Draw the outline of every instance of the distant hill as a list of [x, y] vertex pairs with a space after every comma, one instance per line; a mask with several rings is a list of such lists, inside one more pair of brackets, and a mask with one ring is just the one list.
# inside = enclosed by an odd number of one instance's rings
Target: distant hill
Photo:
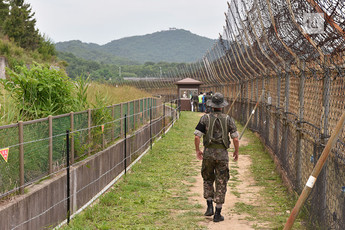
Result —
[[[58, 52], [69, 53], [71, 53], [77, 57], [87, 60], [92, 61], [96, 61], [102, 63], [121, 65], [125, 65], [138, 64], [138, 62], [137, 62], [108, 53], [103, 51], [102, 46], [92, 43], [84, 43], [78, 40], [72, 40], [72, 41], [56, 43], [55, 47]], [[66, 55], [64, 54], [58, 54], [58, 57]]]
[[140, 36], [128, 37], [112, 41], [104, 45], [100, 45], [91, 43], [84, 43], [80, 41], [69, 41], [56, 43], [56, 50], [63, 52], [70, 52], [77, 56], [88, 60], [101, 61], [105, 63], [120, 64], [119, 62], [137, 62], [141, 63], [150, 62], [175, 62], [179, 63], [184, 62], [194, 62], [201, 58], [212, 45], [214, 44], [215, 40], [199, 36], [183, 29], [174, 29], [172, 30], [162, 31]]

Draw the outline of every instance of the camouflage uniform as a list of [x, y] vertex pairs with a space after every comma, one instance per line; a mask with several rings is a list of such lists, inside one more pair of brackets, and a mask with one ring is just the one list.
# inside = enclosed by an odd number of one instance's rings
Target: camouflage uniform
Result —
[[[216, 204], [223, 204], [225, 200], [225, 196], [227, 189], [227, 183], [229, 179], [229, 158], [227, 148], [223, 143], [222, 134], [222, 130], [220, 122], [218, 119], [216, 119], [213, 130], [213, 136], [215, 140], [209, 146], [204, 148], [203, 158], [202, 165], [201, 174], [203, 178], [204, 198], [212, 198]], [[228, 116], [220, 112], [213, 112], [209, 115], [205, 114], [206, 115], [202, 116], [195, 130], [194, 134], [200, 137], [206, 134], [210, 127], [208, 127], [209, 121], [209, 116], [224, 117]], [[226, 121], [227, 121], [227, 125], [231, 138], [235, 138], [238, 137], [238, 134], [236, 126], [233, 120], [229, 116]], [[215, 183], [215, 191], [214, 188], [213, 183]], [[204, 147], [205, 145], [205, 139], [204, 141]]]
[[207, 101], [212, 99], [212, 95], [209, 93], [207, 93], [205, 97], [206, 107], [205, 113], [210, 113], [212, 111], [212, 107], [208, 105]]

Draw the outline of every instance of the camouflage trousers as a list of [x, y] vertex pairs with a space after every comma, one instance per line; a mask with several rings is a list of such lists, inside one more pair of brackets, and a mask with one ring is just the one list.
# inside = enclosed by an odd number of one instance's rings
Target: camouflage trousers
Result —
[[225, 200], [225, 196], [227, 189], [227, 183], [229, 179], [229, 158], [228, 153], [226, 149], [217, 149], [205, 148], [203, 155], [203, 157], [201, 173], [203, 180], [204, 197], [205, 199], [209, 198], [213, 199], [215, 203], [219, 204], [223, 204]]

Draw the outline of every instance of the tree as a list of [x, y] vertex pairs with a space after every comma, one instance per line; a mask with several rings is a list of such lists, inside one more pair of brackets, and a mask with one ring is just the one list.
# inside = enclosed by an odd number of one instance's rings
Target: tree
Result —
[[36, 23], [36, 19], [34, 17], [34, 13], [31, 8], [30, 4], [24, 2], [24, 0], [10, 0], [10, 5], [11, 7], [8, 15], [4, 22], [3, 29], [5, 34], [6, 34], [16, 42], [20, 46], [23, 48], [33, 50], [37, 49], [41, 38], [38, 32], [35, 28]]
[[4, 0], [0, 0], [0, 32], [2, 32], [2, 29], [4, 22], [8, 16], [9, 14], [9, 4]]

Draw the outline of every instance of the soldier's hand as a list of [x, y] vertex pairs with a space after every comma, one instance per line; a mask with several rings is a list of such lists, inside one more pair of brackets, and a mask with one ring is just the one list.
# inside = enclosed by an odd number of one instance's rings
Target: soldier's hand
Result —
[[196, 153], [197, 159], [202, 160], [203, 158], [203, 152], [200, 150], [196, 151]]
[[234, 161], [237, 161], [238, 159], [238, 155], [239, 157], [238, 151], [235, 150], [233, 153], [233, 157]]

